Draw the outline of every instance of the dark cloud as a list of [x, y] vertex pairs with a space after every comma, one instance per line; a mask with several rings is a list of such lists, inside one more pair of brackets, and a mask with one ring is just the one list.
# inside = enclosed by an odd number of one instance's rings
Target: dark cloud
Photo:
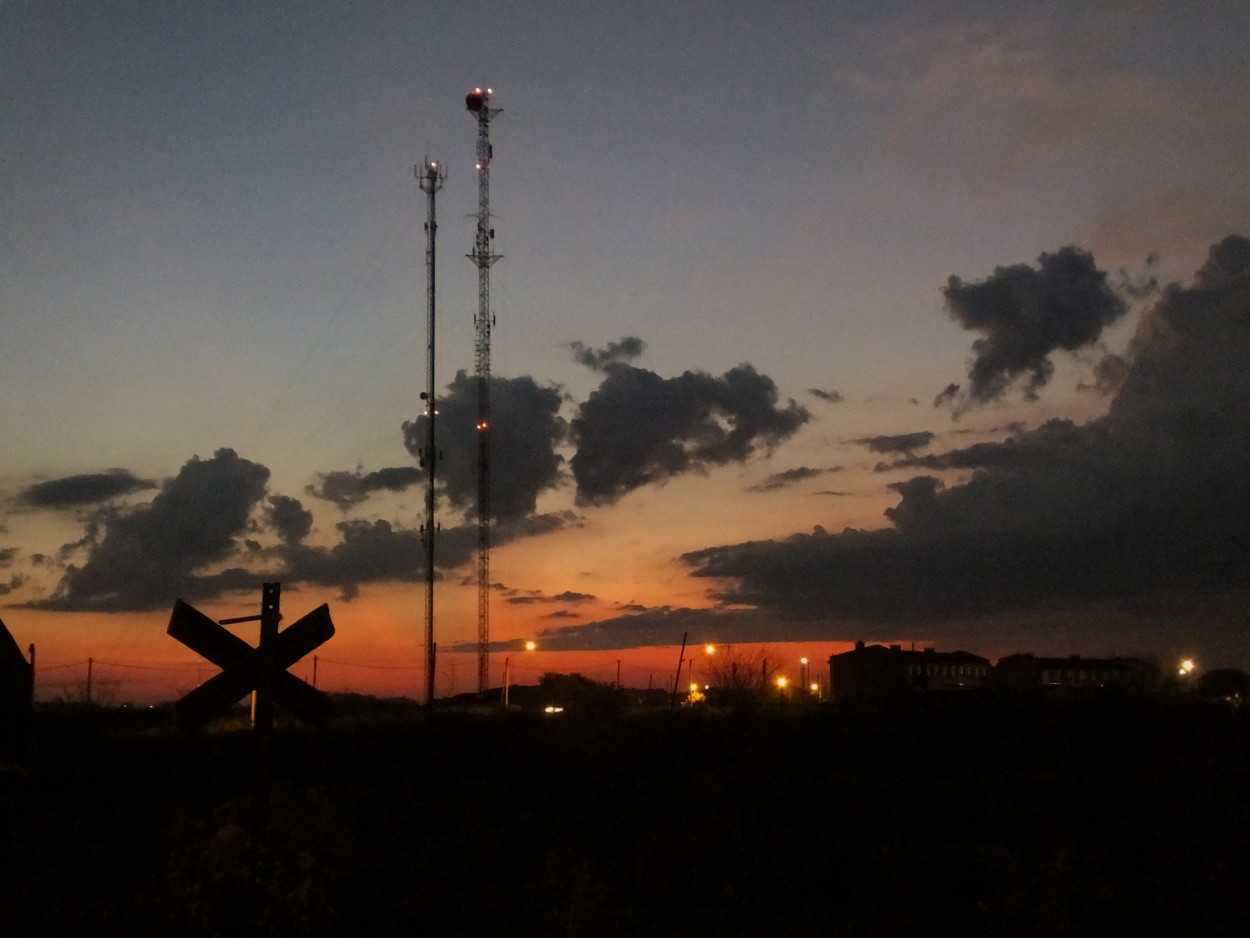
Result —
[[123, 469], [111, 469], [100, 473], [80, 474], [34, 484], [23, 490], [18, 496], [18, 503], [27, 507], [47, 509], [75, 508], [90, 505], [96, 505], [133, 492], [155, 488], [156, 484], [149, 480], [142, 479]]
[[[665, 607], [642, 608], [636, 613], [588, 623], [543, 630], [537, 637], [540, 648], [553, 651], [608, 650], [645, 646], [678, 646], [686, 635], [688, 647], [707, 643], [752, 643], [778, 640], [776, 616], [753, 609], [699, 609]], [[822, 637], [820, 628], [809, 624], [797, 623], [786, 636], [795, 640], [816, 640]]]
[[[567, 427], [559, 412], [562, 403], [559, 389], [540, 386], [529, 376], [490, 379], [491, 428], [491, 515], [500, 522], [515, 521], [534, 512], [539, 494], [560, 482], [562, 457], [554, 450], [566, 437]], [[442, 455], [437, 475], [441, 490], [453, 506], [472, 516], [476, 511], [478, 487], [478, 382], [464, 371], [459, 371], [444, 396], [437, 401], [436, 444]], [[405, 447], [416, 457], [425, 446], [427, 419], [424, 415], [403, 425]]]
[[150, 504], [125, 511], [102, 508], [89, 529], [89, 540], [80, 545], [89, 553], [82, 566], [70, 565], [51, 598], [33, 604], [46, 608], [65, 610], [134, 611], [165, 607], [179, 597], [192, 598], [204, 594], [208, 582], [201, 573], [205, 567], [227, 560], [240, 545], [252, 508], [264, 497], [269, 469], [237, 456], [233, 450], [220, 449], [208, 461], [195, 457], [183, 466], [178, 475], [165, 483]]
[[1110, 354], [1103, 357], [1097, 364], [1095, 374], [1095, 386], [1099, 393], [1109, 395], [1117, 392], [1128, 375], [1128, 364], [1120, 355]]
[[20, 589], [26, 582], [26, 577], [15, 574], [10, 577], [7, 581], [0, 581], [0, 596], [7, 595], [16, 590]]
[[1024, 396], [1032, 401], [1054, 372], [1049, 356], [1058, 349], [1072, 351], [1094, 344], [1104, 330], [1127, 312], [1127, 304], [1110, 289], [1106, 273], [1097, 269], [1091, 254], [1074, 247], [1066, 247], [1053, 254], [1041, 254], [1037, 269], [1024, 264], [996, 268], [991, 276], [982, 282], [967, 283], [952, 275], [943, 291], [949, 313], [965, 328], [985, 335], [973, 343], [974, 358], [969, 373], [969, 402], [982, 403], [998, 398], [1025, 376]]
[[842, 403], [845, 399], [842, 394], [835, 390], [825, 390], [817, 388], [809, 388], [808, 393], [828, 403]]
[[852, 440], [856, 444], [866, 446], [871, 452], [882, 453], [908, 453], [927, 446], [933, 441], [934, 433], [926, 431], [919, 431], [910, 433], [894, 435], [882, 435]]
[[764, 481], [756, 485], [748, 487], [747, 491], [766, 493], [780, 490], [789, 487], [798, 483], [824, 474], [827, 470], [807, 467], [798, 467], [769, 475]]
[[418, 559], [423, 556], [420, 531], [394, 528], [388, 521], [347, 520], [336, 525], [341, 540], [330, 548], [312, 547], [297, 543], [289, 543], [280, 548], [284, 563], [282, 579], [338, 588], [345, 599], [355, 598], [362, 583], [384, 581], [413, 582], [424, 578], [424, 569]]
[[298, 499], [282, 495], [269, 497], [267, 509], [267, 520], [284, 543], [297, 543], [303, 541], [311, 531], [313, 520], [312, 513], [306, 509]]
[[604, 380], [582, 405], [571, 425], [577, 451], [571, 461], [579, 504], [609, 504], [638, 487], [711, 466], [745, 460], [762, 447], [768, 451], [789, 437], [811, 417], [807, 410], [792, 401], [780, 408], [775, 382], [743, 363], [718, 378], [702, 372], [688, 372], [668, 380], [650, 371], [619, 363], [609, 366]]
[[[901, 500], [887, 511], [889, 528], [831, 534], [821, 529], [780, 540], [750, 542], [691, 552], [681, 558], [696, 574], [725, 584], [713, 594], [720, 602], [752, 606], [787, 622], [825, 622], [829, 638], [854, 638], [867, 622], [895, 629], [918, 623], [1001, 615], [1048, 607], [1109, 602], [1150, 604], [1148, 598], [1166, 593], [1205, 596], [1250, 588], [1250, 365], [1250, 241], [1234, 236], [1216, 245], [1191, 287], [1169, 286], [1146, 314], [1129, 348], [1127, 372], [1107, 415], [1082, 426], [1058, 419], [999, 443], [984, 443], [942, 454], [909, 457], [904, 464], [970, 472], [966, 482], [948, 486], [926, 474], [895, 485]], [[1196, 619], [1190, 627], [1199, 632], [1208, 624]]]
[[19, 548], [0, 548], [0, 568], [4, 568], [11, 565], [18, 555]]
[[961, 388], [961, 384], [951, 383], [934, 398], [933, 405], [935, 408], [944, 406], [955, 403], [958, 399]]
[[593, 594], [589, 594], [572, 591], [565, 591], [559, 594], [551, 595], [544, 594], [539, 591], [530, 591], [523, 594], [517, 594], [509, 597], [506, 602], [516, 605], [535, 604], [578, 603], [590, 602], [596, 598]]
[[316, 498], [332, 502], [344, 511], [363, 502], [375, 491], [400, 491], [422, 481], [425, 473], [416, 467], [391, 467], [364, 474], [359, 469], [355, 472], [339, 471], [318, 474], [319, 484], [308, 485], [304, 491]]
[[605, 349], [597, 349], [590, 347], [579, 341], [573, 341], [568, 344], [573, 351], [575, 361], [595, 371], [604, 371], [610, 364], [635, 360], [645, 351], [645, 343], [637, 337], [624, 337], [618, 342], [609, 342]]

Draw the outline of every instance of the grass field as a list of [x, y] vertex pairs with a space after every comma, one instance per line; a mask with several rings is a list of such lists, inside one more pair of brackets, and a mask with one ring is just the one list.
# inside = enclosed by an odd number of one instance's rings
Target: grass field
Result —
[[886, 708], [747, 708], [728, 712], [642, 711], [604, 705], [558, 714], [447, 706], [430, 715], [409, 704], [346, 697], [324, 731], [280, 724], [272, 749], [273, 781], [266, 803], [256, 802], [256, 745], [238, 717], [190, 737], [174, 732], [163, 712], [46, 707], [36, 712], [33, 754], [26, 778], [6, 781], [0, 935], [962, 935], [1243, 933], [1250, 911], [1250, 713], [1188, 698], [1040, 701], [973, 695]]

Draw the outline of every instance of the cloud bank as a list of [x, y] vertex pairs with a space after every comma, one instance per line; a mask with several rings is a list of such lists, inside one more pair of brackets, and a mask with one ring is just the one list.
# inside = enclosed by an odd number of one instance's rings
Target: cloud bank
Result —
[[[914, 465], [971, 471], [968, 481], [947, 487], [935, 476], [919, 475], [895, 486], [902, 499], [886, 512], [892, 526], [878, 530], [813, 531], [783, 539], [711, 547], [682, 556], [694, 575], [718, 581], [715, 597], [724, 603], [745, 604], [793, 621], [858, 621], [894, 626], [1028, 609], [1044, 604], [1139, 598], [1154, 591], [1205, 592], [1250, 586], [1250, 417], [1250, 239], [1233, 235], [1214, 246], [1191, 286], [1169, 285], [1144, 317], [1130, 347], [1123, 382], [1106, 416], [1083, 426], [1056, 420], [999, 444], [983, 444], [938, 455], [909, 458]], [[1014, 365], [987, 374], [1013, 374]], [[1088, 273], [1084, 260], [1069, 259]]]

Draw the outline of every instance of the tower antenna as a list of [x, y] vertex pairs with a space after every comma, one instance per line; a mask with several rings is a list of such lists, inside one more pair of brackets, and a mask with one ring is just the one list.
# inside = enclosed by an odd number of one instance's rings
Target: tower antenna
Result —
[[493, 155], [489, 132], [491, 119], [501, 111], [490, 106], [492, 89], [478, 87], [466, 96], [466, 107], [477, 119], [476, 165], [478, 182], [478, 214], [473, 249], [467, 256], [478, 267], [478, 308], [475, 319], [475, 359], [478, 390], [478, 547], [477, 562], [478, 584], [478, 692], [487, 690], [489, 675], [489, 560], [491, 507], [490, 410], [491, 357], [491, 335], [494, 319], [490, 309], [489, 290], [489, 268], [501, 257], [493, 252], [494, 231], [490, 223], [489, 196], [490, 166]]
[[426, 426], [426, 440], [419, 453], [419, 461], [426, 470], [425, 519], [422, 529], [422, 539], [425, 557], [425, 590], [426, 704], [433, 705], [436, 647], [434, 639], [435, 539], [435, 480], [438, 457], [435, 441], [435, 425], [437, 413], [435, 392], [436, 280], [436, 196], [446, 177], [446, 169], [439, 162], [426, 157], [422, 164], [413, 168], [421, 190], [427, 194], [428, 215], [426, 225], [427, 323], [427, 347], [426, 351], [427, 389], [420, 395], [425, 404]]

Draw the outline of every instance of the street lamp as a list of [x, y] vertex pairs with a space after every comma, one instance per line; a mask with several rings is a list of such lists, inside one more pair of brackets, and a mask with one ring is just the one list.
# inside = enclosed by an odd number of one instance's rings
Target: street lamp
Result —
[[[504, 707], [507, 708], [509, 704], [510, 678], [510, 657], [505, 657], [502, 698]], [[535, 640], [527, 640], [524, 644], [525, 650], [529, 652], [535, 651], [537, 646]]]

